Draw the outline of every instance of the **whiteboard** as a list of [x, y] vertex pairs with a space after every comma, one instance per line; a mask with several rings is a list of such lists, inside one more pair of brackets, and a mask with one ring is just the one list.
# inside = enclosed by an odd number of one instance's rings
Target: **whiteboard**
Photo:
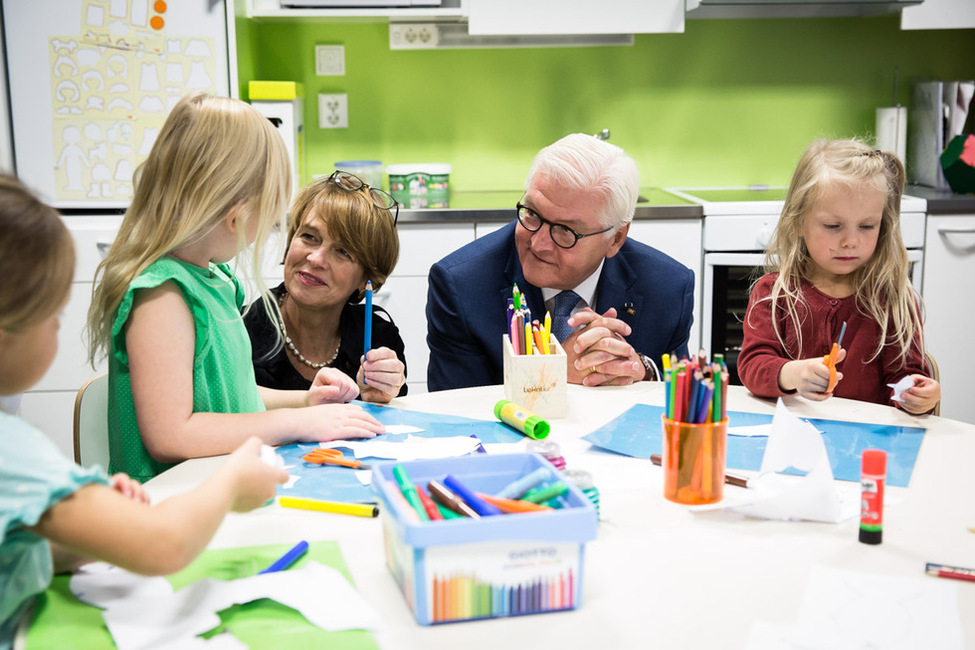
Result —
[[19, 178], [57, 208], [126, 208], [132, 196], [132, 174], [147, 154], [166, 115], [180, 97], [199, 89], [219, 95], [229, 95], [231, 70], [226, 8], [223, 0], [181, 0], [168, 2], [156, 0], [2, 0], [15, 167]]

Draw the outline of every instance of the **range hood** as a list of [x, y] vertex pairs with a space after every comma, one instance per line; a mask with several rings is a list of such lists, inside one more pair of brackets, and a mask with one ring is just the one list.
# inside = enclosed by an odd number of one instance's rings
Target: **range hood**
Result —
[[920, 4], [923, 0], [686, 0], [686, 18], [796, 18], [854, 16], [870, 16], [897, 12], [902, 8]]

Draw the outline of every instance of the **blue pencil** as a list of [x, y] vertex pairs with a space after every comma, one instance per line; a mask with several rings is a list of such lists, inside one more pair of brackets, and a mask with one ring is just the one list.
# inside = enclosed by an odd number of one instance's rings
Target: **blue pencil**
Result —
[[364, 340], [364, 355], [371, 349], [372, 323], [372, 317], [373, 309], [372, 305], [373, 297], [372, 281], [367, 281], [365, 291], [365, 309]]
[[308, 551], [309, 545], [307, 541], [301, 541], [267, 568], [259, 572], [259, 574], [273, 573], [287, 569]]

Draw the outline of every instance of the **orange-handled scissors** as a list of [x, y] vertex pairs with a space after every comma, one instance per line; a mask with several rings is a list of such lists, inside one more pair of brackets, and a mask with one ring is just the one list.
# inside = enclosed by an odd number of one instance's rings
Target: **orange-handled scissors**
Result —
[[835, 365], [840, 351], [842, 342], [847, 325], [848, 324], [844, 321], [837, 341], [833, 343], [830, 353], [823, 358], [824, 363], [829, 370], [829, 381], [826, 392], [831, 393], [834, 389], [837, 382], [837, 373]]
[[368, 465], [364, 464], [360, 461], [347, 459], [342, 452], [336, 449], [328, 448], [330, 449], [316, 449], [302, 456], [302, 460], [311, 463], [326, 465], [336, 465], [358, 469], [369, 469]]

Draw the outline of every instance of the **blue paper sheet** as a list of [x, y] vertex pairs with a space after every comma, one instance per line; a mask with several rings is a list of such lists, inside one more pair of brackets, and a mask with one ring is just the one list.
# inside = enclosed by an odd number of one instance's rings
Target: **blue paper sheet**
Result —
[[[872, 424], [819, 419], [806, 419], [822, 433], [835, 479], [851, 481], [860, 481], [860, 461], [862, 450], [870, 448], [885, 450], [888, 454], [887, 485], [903, 487], [908, 485], [925, 432], [924, 428]], [[601, 448], [621, 454], [646, 459], [662, 451], [662, 422], [663, 407], [639, 404], [634, 406], [584, 439]], [[728, 435], [726, 465], [729, 469], [760, 470], [767, 440], [765, 436], [740, 436]], [[772, 415], [728, 411], [729, 427], [749, 426], [767, 424], [772, 421]]]
[[[369, 486], [365, 486], [357, 479], [355, 470], [338, 466], [327, 466], [312, 464], [301, 460], [302, 456], [319, 447], [317, 443], [283, 445], [276, 449], [276, 454], [282, 458], [290, 473], [299, 477], [292, 488], [278, 487], [278, 496], [286, 496], [344, 502], [377, 502], [377, 497]], [[428, 437], [474, 436], [484, 443], [504, 443], [517, 442], [524, 439], [523, 435], [496, 421], [487, 421], [413, 411], [367, 403], [355, 402], [383, 424], [411, 425], [424, 430], [410, 435]], [[386, 434], [380, 438], [385, 441], [401, 441], [406, 439], [407, 434]], [[370, 463], [367, 457], [363, 462]]]

